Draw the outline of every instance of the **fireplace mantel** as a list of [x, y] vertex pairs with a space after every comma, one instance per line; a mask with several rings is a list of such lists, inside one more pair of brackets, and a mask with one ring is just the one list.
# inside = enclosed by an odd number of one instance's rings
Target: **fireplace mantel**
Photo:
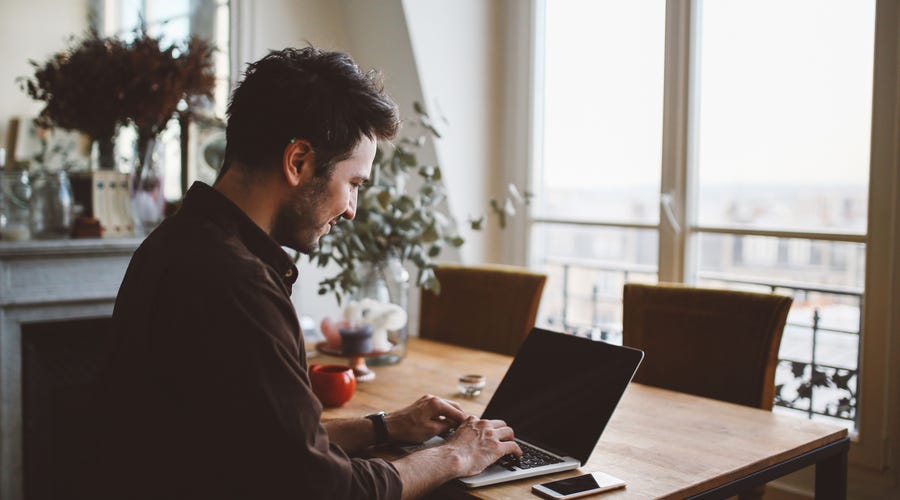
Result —
[[88, 239], [84, 240], [57, 240], [14, 242], [0, 242], [0, 498], [11, 500], [23, 499], [22, 398], [22, 357], [21, 324], [35, 322], [111, 316], [116, 294], [132, 254], [140, 243], [140, 239]]

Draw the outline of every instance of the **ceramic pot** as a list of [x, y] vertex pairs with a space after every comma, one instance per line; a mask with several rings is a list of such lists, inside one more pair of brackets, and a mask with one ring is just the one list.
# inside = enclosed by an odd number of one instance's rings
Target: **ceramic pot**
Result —
[[356, 385], [356, 378], [351, 367], [338, 365], [314, 365], [309, 366], [309, 376], [313, 391], [323, 405], [327, 407], [337, 407], [341, 406], [351, 399], [355, 391]]

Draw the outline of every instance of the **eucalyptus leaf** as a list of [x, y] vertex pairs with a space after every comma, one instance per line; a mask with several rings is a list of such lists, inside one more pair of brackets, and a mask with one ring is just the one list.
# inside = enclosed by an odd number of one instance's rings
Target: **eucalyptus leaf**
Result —
[[423, 233], [421, 238], [422, 242], [427, 243], [433, 243], [439, 239], [440, 235], [435, 225], [430, 225]]
[[514, 216], [516, 213], [515, 207], [511, 199], [507, 198], [504, 205], [503, 212], [508, 216]]
[[401, 165], [406, 166], [412, 167], [417, 164], [417, 160], [415, 155], [409, 152], [399, 148], [397, 154], [400, 161]]
[[429, 123], [423, 123], [423, 126], [429, 130], [435, 137], [439, 138], [443, 137], [441, 135], [434, 126]]
[[509, 194], [516, 202], [520, 204], [524, 203], [524, 199], [517, 188], [514, 183], [509, 183], [507, 189]]
[[383, 209], [387, 210], [390, 206], [390, 205], [393, 200], [391, 195], [390, 190], [381, 190], [377, 195], [377, 200], [379, 204]]

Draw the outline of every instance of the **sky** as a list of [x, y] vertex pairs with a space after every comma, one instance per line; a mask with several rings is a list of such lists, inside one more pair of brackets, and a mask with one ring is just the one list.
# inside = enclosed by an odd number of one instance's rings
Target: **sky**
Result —
[[[874, 13], [874, 0], [756, 0], [720, 0], [702, 2], [699, 13], [698, 77], [694, 82], [701, 96], [692, 111], [698, 119], [696, 142], [700, 185], [768, 184], [867, 184], [871, 108]], [[582, 0], [553, 0], [547, 2], [545, 68], [544, 186], [548, 188], [635, 187], [658, 190], [661, 149], [665, 0], [633, 2]]]

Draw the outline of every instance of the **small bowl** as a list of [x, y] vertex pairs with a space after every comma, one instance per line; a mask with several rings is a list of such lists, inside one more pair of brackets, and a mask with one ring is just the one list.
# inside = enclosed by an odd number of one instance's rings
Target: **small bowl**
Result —
[[458, 388], [461, 394], [467, 397], [474, 397], [480, 394], [486, 385], [486, 380], [485, 376], [477, 374], [467, 374], [459, 377], [458, 382]]
[[309, 367], [309, 377], [313, 392], [319, 399], [324, 407], [340, 407], [352, 398], [356, 388], [356, 379], [352, 367], [340, 365], [320, 365], [314, 364]]

